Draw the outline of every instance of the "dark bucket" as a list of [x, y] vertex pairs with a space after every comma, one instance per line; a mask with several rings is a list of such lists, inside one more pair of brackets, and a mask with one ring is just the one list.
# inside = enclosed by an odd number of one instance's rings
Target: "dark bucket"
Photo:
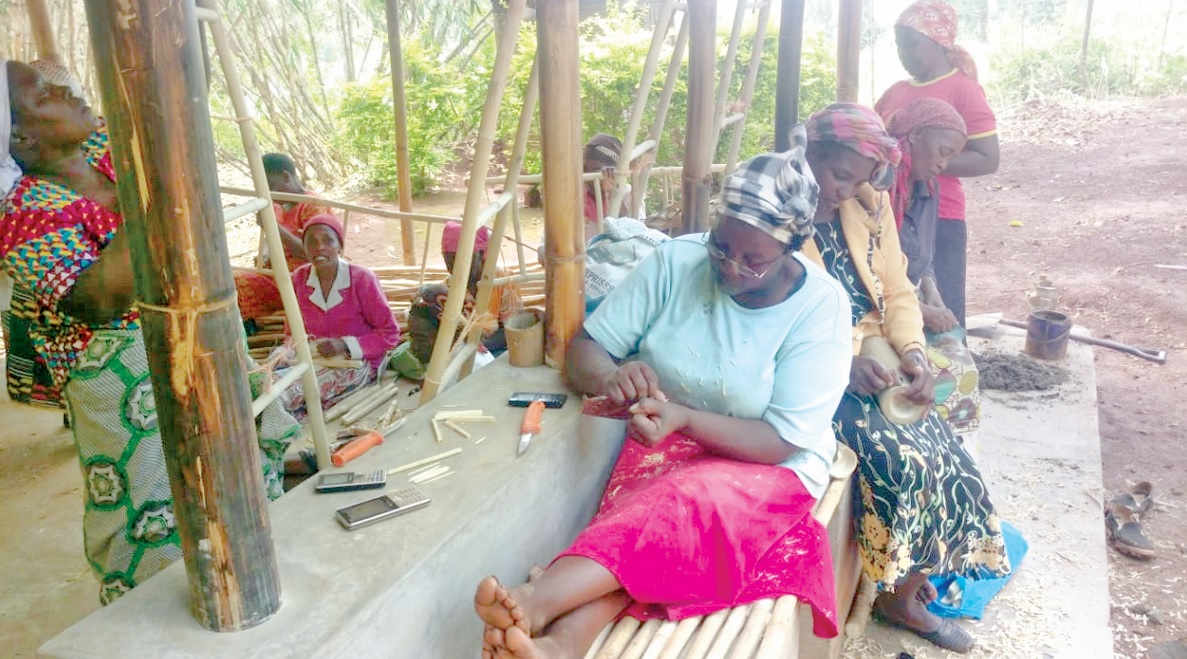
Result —
[[1026, 354], [1039, 359], [1052, 360], [1058, 360], [1066, 357], [1072, 322], [1068, 316], [1060, 312], [1043, 310], [1032, 312], [1029, 316], [1027, 326], [1027, 333], [1024, 350]]

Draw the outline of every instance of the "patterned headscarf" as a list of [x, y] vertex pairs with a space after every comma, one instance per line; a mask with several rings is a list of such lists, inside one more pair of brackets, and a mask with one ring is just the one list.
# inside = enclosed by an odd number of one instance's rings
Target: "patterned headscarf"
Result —
[[9, 86], [7, 68], [8, 60], [0, 59], [0, 144], [4, 148], [0, 153], [0, 200], [5, 199], [22, 177], [22, 171], [10, 153], [11, 145], [11, 112]]
[[977, 69], [970, 53], [962, 47], [955, 44], [958, 22], [956, 11], [951, 6], [940, 0], [919, 0], [907, 7], [897, 19], [896, 24], [915, 30], [940, 45], [946, 52], [949, 63], [960, 70], [972, 80], [977, 81]]
[[68, 88], [74, 96], [80, 99], [84, 98], [81, 84], [78, 80], [65, 66], [51, 60], [38, 59], [29, 63], [31, 67], [38, 71], [46, 82], [52, 85]]
[[[911, 155], [910, 139], [913, 133], [926, 128], [947, 129], [955, 131], [967, 138], [967, 127], [962, 117], [952, 106], [941, 100], [930, 98], [922, 98], [907, 104], [892, 114], [887, 123], [887, 130], [899, 143], [902, 153], [901, 166], [897, 168], [894, 185], [891, 191], [892, 207], [898, 226], [901, 227], [903, 216], [908, 205], [912, 191], [910, 185]], [[932, 181], [928, 181], [927, 185], [932, 191]]]
[[790, 151], [759, 155], [741, 163], [735, 171], [725, 177], [719, 200], [718, 211], [722, 216], [734, 218], [763, 231], [784, 244], [793, 245], [796, 237], [803, 239], [810, 237], [813, 231], [812, 223], [820, 191], [804, 156], [804, 143], [803, 126], [793, 128], [793, 143], [797, 142]]
[[809, 118], [806, 124], [808, 142], [837, 142], [863, 156], [874, 160], [878, 164], [871, 176], [871, 184], [883, 191], [892, 184], [891, 169], [900, 162], [902, 155], [898, 142], [887, 133], [881, 118], [874, 110], [855, 103], [834, 103]]
[[604, 133], [596, 133], [583, 148], [583, 155], [584, 171], [589, 172], [598, 172], [605, 168], [617, 166], [622, 150], [622, 143], [617, 137]]

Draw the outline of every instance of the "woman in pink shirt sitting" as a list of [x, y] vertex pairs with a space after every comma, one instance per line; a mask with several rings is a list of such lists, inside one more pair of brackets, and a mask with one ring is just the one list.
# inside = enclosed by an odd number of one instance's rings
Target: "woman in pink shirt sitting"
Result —
[[[348, 263], [340, 257], [345, 230], [334, 215], [320, 214], [307, 221], [302, 241], [310, 261], [292, 272], [293, 284], [315, 357], [324, 360], [362, 363], [319, 367], [317, 373], [323, 407], [331, 405], [358, 388], [372, 381], [386, 352], [399, 344], [400, 331], [377, 278], [368, 268]], [[299, 418], [305, 414], [305, 398], [300, 383], [288, 389], [282, 397], [286, 408]], [[291, 340], [278, 350], [280, 366], [290, 366], [297, 361]]]

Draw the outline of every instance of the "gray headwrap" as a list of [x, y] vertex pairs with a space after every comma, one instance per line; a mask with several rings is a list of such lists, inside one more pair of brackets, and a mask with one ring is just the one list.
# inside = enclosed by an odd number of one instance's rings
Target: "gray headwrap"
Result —
[[819, 188], [805, 159], [806, 136], [803, 125], [793, 128], [792, 140], [794, 145], [790, 151], [759, 155], [741, 163], [735, 171], [725, 177], [719, 200], [718, 212], [723, 216], [737, 219], [762, 230], [784, 244], [791, 244], [796, 236], [807, 238], [813, 235], [813, 221], [819, 193]]
[[0, 200], [4, 199], [21, 178], [23, 174], [20, 168], [10, 153], [11, 143], [11, 113], [7, 67], [8, 60], [0, 59], [0, 146], [2, 150], [0, 154]]

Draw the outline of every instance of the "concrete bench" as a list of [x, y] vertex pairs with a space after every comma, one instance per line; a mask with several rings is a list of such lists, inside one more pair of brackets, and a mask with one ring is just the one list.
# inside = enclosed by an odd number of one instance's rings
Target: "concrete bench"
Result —
[[[784, 596], [677, 622], [654, 620], [643, 622], [628, 616], [607, 627], [587, 654], [585, 659], [794, 659], [798, 657], [819, 659], [840, 657], [844, 636], [822, 640], [812, 634], [812, 616], [809, 607], [801, 605], [795, 597]], [[813, 511], [814, 517], [827, 527], [833, 555], [839, 621], [842, 626], [848, 615], [858, 583], [860, 569], [851, 516], [851, 478], [857, 462], [855, 452], [838, 442], [837, 456], [830, 474], [830, 483]]]

